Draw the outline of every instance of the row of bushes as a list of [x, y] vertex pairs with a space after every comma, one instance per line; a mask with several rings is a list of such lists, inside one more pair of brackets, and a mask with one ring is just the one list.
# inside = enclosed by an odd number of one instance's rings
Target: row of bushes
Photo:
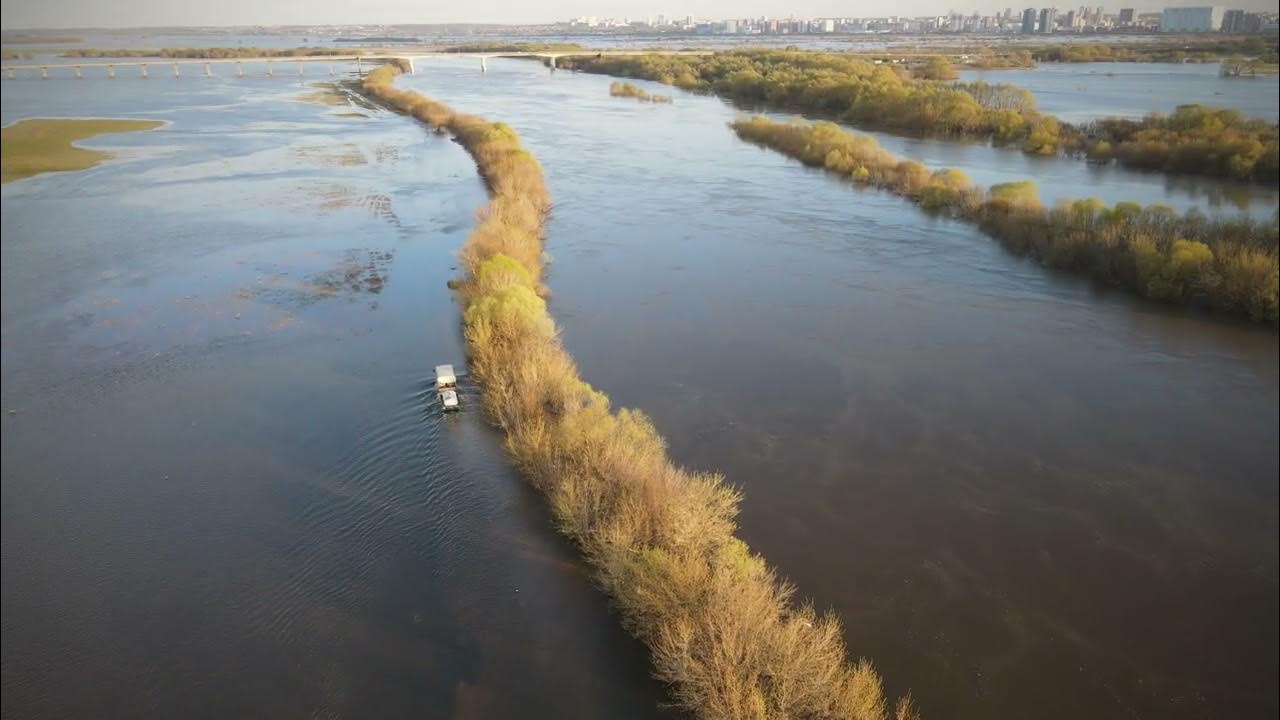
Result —
[[[560, 59], [561, 67], [620, 76], [654, 80], [691, 90], [711, 92], [746, 103], [804, 110], [862, 125], [928, 134], [988, 138], [1000, 145], [1018, 145], [1027, 153], [1046, 155], [1064, 153], [1173, 173], [1201, 174], [1269, 182], [1280, 179], [1280, 131], [1276, 123], [1245, 119], [1236, 112], [1187, 105], [1168, 118], [1157, 114], [1138, 121], [1112, 121], [1076, 127], [1039, 112], [1029, 91], [1008, 84], [956, 83], [914, 78], [898, 64], [873, 64], [857, 57], [835, 53], [749, 50], [699, 56], [654, 55], [611, 57], [572, 56]], [[917, 67], [921, 77], [947, 78], [953, 73], [941, 58]], [[1186, 118], [1211, 119], [1208, 123], [1186, 122]]]
[[195, 47], [189, 48], [131, 49], [118, 48], [114, 49], [73, 49], [62, 51], [61, 58], [147, 58], [151, 57], [181, 59], [215, 59], [338, 56], [360, 54], [361, 51], [346, 48], [302, 47], [285, 49], [253, 47]]
[[631, 83], [615, 81], [610, 84], [610, 95], [616, 97], [627, 97], [649, 102], [658, 103], [672, 103], [672, 97], [667, 95], [651, 93]]
[[1256, 119], [1247, 119], [1239, 111], [1218, 109], [1194, 104], [1180, 106], [1170, 115], [1153, 114], [1141, 120], [1111, 119], [1096, 121], [1074, 129], [1071, 141], [1091, 158], [1105, 160], [1113, 157], [1126, 166], [1176, 173], [1193, 173], [1273, 182], [1280, 177], [1280, 142], [1275, 124]]
[[1214, 62], [1232, 55], [1248, 55], [1252, 57], [1270, 58], [1273, 64], [1277, 49], [1277, 40], [1258, 37], [1211, 39], [1200, 37], [1173, 42], [1141, 43], [1059, 43], [1026, 48], [1036, 61], [1074, 63], [1101, 62], [1154, 62], [1159, 63]]
[[[600, 585], [611, 595], [626, 625], [651, 651], [656, 677], [669, 684], [676, 704], [696, 717], [715, 720], [781, 718], [884, 720], [889, 714], [879, 678], [868, 662], [848, 663], [838, 619], [793, 601], [794, 590], [734, 535], [739, 494], [716, 475], [693, 472], [673, 465], [653, 424], [638, 410], [613, 410], [607, 397], [583, 381], [562, 345], [542, 293], [542, 232], [550, 201], [539, 165], [509, 126], [454, 112], [443, 104], [392, 86], [399, 67], [387, 66], [370, 73], [364, 82], [365, 93], [451, 134], [473, 155], [492, 196], [461, 251], [465, 276], [459, 286], [471, 370], [484, 389], [484, 405], [493, 422], [505, 432], [507, 450], [529, 480], [546, 494], [560, 528], [580, 546]], [[894, 709], [899, 720], [915, 717], [909, 699]]]
[[874, 138], [852, 134], [831, 123], [783, 123], [758, 117], [734, 122], [732, 127], [741, 138], [783, 153], [812, 166], [825, 168], [859, 183], [885, 189], [912, 200], [925, 209], [973, 221], [1016, 253], [1029, 255], [1050, 266], [1081, 273], [1106, 284], [1129, 289], [1154, 300], [1177, 304], [1200, 303], [1221, 312], [1276, 326], [1280, 304], [1280, 273], [1277, 225], [1246, 220], [1211, 220], [1194, 211], [1181, 217], [1163, 205], [1144, 208], [1129, 202], [1109, 207], [1095, 198], [1044, 208], [1034, 182], [1005, 183], [984, 190], [955, 168], [932, 171], [919, 162], [901, 159], [880, 147]]

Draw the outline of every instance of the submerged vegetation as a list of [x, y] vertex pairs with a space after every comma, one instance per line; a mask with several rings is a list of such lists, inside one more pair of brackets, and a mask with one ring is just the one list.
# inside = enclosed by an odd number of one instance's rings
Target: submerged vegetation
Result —
[[[705, 720], [784, 718], [882, 720], [890, 716], [879, 677], [868, 662], [848, 663], [839, 620], [793, 600], [794, 589], [734, 535], [739, 494], [720, 477], [675, 467], [652, 423], [638, 410], [613, 410], [607, 397], [582, 380], [561, 342], [544, 300], [542, 235], [550, 201], [539, 164], [509, 125], [455, 112], [447, 106], [392, 84], [400, 68], [390, 64], [369, 74], [362, 85], [367, 94], [452, 135], [472, 154], [492, 196], [460, 253], [465, 276], [458, 288], [464, 309], [464, 332], [472, 370], [484, 390], [484, 403], [491, 420], [506, 433], [506, 448], [528, 479], [545, 494], [561, 530], [576, 542], [594, 568], [596, 581], [611, 595], [627, 628], [649, 647], [657, 677], [669, 685], [676, 705]], [[910, 700], [902, 700], [892, 712], [900, 720], [915, 716]]]
[[112, 157], [111, 153], [77, 147], [74, 142], [105, 134], [151, 130], [164, 125], [163, 121], [122, 119], [24, 119], [0, 129], [0, 182], [6, 183], [44, 173], [81, 170], [90, 168]]
[[1081, 273], [1108, 285], [1130, 289], [1150, 299], [1175, 304], [1201, 303], [1221, 313], [1244, 316], [1256, 322], [1276, 325], [1280, 303], [1280, 273], [1277, 225], [1243, 220], [1211, 220], [1194, 211], [1181, 217], [1165, 206], [1144, 207], [1123, 202], [1111, 207], [1093, 198], [1045, 208], [1033, 181], [1000, 184], [983, 191], [958, 169], [931, 170], [920, 163], [899, 158], [880, 147], [874, 139], [848, 132], [831, 123], [784, 123], [758, 117], [732, 123], [739, 137], [778, 151], [811, 166], [821, 167], [859, 183], [884, 189], [914, 201], [926, 210], [948, 214], [976, 223], [1014, 252], [1034, 257], [1048, 266]]
[[627, 97], [649, 102], [658, 103], [672, 103], [672, 97], [667, 95], [651, 93], [629, 82], [621, 82], [615, 81], [610, 84], [609, 92], [611, 96], [618, 97]]
[[[937, 135], [986, 138], [1000, 145], [1016, 145], [1029, 154], [1051, 155], [1060, 153], [1171, 173], [1201, 174], [1265, 182], [1280, 180], [1280, 131], [1276, 123], [1244, 118], [1237, 112], [1194, 105], [1184, 106], [1168, 117], [1155, 114], [1141, 120], [1108, 120], [1076, 126], [1037, 111], [1032, 94], [1013, 85], [914, 79], [898, 65], [878, 64], [838, 53], [752, 50], [697, 56], [650, 55], [613, 57], [572, 56], [560, 59], [562, 67], [613, 75], [654, 80], [690, 90], [711, 92], [743, 102], [808, 111], [866, 126]], [[947, 77], [948, 63], [940, 58], [919, 70], [926, 76]]]
[[278, 48], [244, 47], [193, 47], [187, 48], [131, 49], [118, 48], [106, 49], [74, 49], [62, 51], [61, 58], [142, 58], [205, 59], [268, 58], [343, 56], [362, 54], [360, 50], [344, 48], [302, 47], [282, 49]]

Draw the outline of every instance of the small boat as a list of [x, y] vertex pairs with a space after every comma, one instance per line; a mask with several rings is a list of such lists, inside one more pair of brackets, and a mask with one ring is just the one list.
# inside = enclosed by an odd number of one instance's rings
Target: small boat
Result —
[[441, 405], [443, 411], [452, 411], [460, 409], [459, 398], [457, 391], [457, 378], [452, 365], [436, 365], [436, 387]]

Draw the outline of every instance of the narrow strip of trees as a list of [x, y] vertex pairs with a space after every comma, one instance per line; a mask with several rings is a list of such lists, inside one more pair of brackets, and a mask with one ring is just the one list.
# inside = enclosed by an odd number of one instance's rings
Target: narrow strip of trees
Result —
[[465, 276], [459, 286], [470, 369], [482, 386], [486, 413], [505, 432], [507, 449], [526, 477], [546, 495], [561, 530], [578, 544], [602, 587], [611, 595], [627, 628], [649, 647], [656, 677], [668, 684], [676, 705], [704, 720], [803, 718], [810, 720], [906, 720], [916, 715], [906, 698], [890, 711], [877, 674], [868, 662], [849, 663], [838, 618], [794, 601], [795, 590], [734, 534], [739, 494], [719, 477], [674, 466], [654, 425], [638, 410], [613, 410], [607, 397], [584, 382], [562, 344], [543, 297], [543, 232], [550, 201], [540, 166], [510, 126], [457, 112], [443, 104], [393, 85], [400, 67], [391, 64], [370, 73], [362, 86], [368, 95], [452, 135], [470, 152], [492, 195], [461, 252]]
[[811, 166], [824, 168], [856, 183], [881, 188], [909, 199], [928, 211], [946, 214], [977, 224], [1012, 251], [1030, 256], [1049, 266], [1080, 273], [1108, 285], [1125, 288], [1156, 301], [1183, 305], [1198, 302], [1216, 311], [1276, 326], [1280, 301], [1280, 273], [1277, 222], [1209, 219], [1194, 211], [1181, 216], [1164, 206], [1143, 207], [1123, 202], [1110, 207], [1098, 199], [1085, 199], [1044, 208], [1034, 181], [1025, 181], [980, 188], [958, 169], [931, 170], [918, 162], [900, 159], [878, 145], [874, 138], [850, 133], [831, 123], [783, 123], [759, 117], [733, 122], [732, 127], [741, 138], [782, 153]]
[[[695, 91], [710, 92], [745, 103], [810, 112], [863, 126], [932, 135], [990, 139], [994, 144], [1017, 146], [1027, 153], [1041, 155], [1064, 154], [1174, 174], [1197, 174], [1269, 183], [1280, 181], [1280, 125], [1242, 116], [1239, 112], [1196, 105], [1181, 106], [1172, 115], [1153, 114], [1141, 120], [1107, 120], [1076, 126], [1037, 111], [1033, 95], [1024, 89], [1004, 84], [956, 83], [932, 79], [917, 79], [897, 64], [874, 64], [850, 55], [773, 50], [727, 52], [704, 56], [653, 55], [610, 57], [574, 56], [561, 58], [560, 66], [591, 72], [653, 80]], [[917, 66], [916, 73], [925, 78], [950, 76], [945, 62], [939, 58]]]

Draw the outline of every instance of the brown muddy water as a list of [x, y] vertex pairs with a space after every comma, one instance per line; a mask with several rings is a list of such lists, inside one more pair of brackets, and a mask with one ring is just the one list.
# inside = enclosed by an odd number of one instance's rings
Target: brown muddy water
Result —
[[3, 711], [3, 718], [484, 718], [653, 717], [662, 695], [640, 646], [621, 630], [570, 548], [552, 529], [543, 505], [504, 461], [499, 438], [474, 409], [444, 419], [434, 410], [433, 365], [464, 362], [456, 307], [446, 286], [458, 248], [486, 194], [464, 150], [395, 114], [295, 101], [313, 89], [286, 79], [114, 80], [18, 80], [2, 84], [4, 123], [28, 116], [146, 117], [172, 121], [156, 132], [102, 137], [85, 144], [115, 151], [118, 159], [85, 172], [49, 175], [3, 185], [2, 281]]
[[[530, 62], [492, 61], [485, 76], [464, 59], [424, 62], [403, 84], [513, 125], [544, 165], [556, 203], [548, 238], [553, 311], [584, 376], [621, 404], [650, 412], [679, 462], [720, 471], [745, 491], [740, 532], [817, 604], [841, 614], [851, 652], [875, 660], [893, 692], [912, 691], [927, 718], [1262, 718], [1277, 714], [1277, 513], [1278, 357], [1276, 332], [1159, 307], [1017, 259], [968, 225], [930, 218], [893, 196], [861, 190], [737, 140], [725, 125], [737, 112], [720, 100], [676, 92], [675, 104], [654, 106], [610, 98], [607, 77], [550, 72]], [[1051, 198], [1099, 196], [1266, 217], [1276, 212], [1275, 189], [1248, 190], [1244, 202], [1222, 202], [1213, 185], [1021, 154], [979, 146], [885, 138], [893, 151], [962, 168], [974, 178], [1035, 177]]]

